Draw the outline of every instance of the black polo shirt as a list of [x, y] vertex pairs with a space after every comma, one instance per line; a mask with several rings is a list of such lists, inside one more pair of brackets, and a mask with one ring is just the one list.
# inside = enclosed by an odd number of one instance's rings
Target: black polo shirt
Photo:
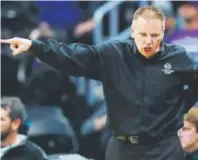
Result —
[[106, 98], [108, 116], [107, 120], [107, 124], [115, 135], [145, 135], [150, 136], [177, 131], [183, 124], [183, 116], [198, 99], [198, 62], [193, 61], [188, 55], [183, 47], [179, 46], [162, 43], [160, 51], [154, 56], [148, 59], [141, 55], [138, 51], [132, 39], [129, 39], [121, 41], [110, 41], [103, 44], [92, 46], [91, 45], [75, 44], [66, 45], [53, 40], [49, 40], [44, 42], [34, 40], [30, 51], [42, 61], [62, 72], [75, 76], [82, 76], [102, 81], [104, 90], [105, 100]]

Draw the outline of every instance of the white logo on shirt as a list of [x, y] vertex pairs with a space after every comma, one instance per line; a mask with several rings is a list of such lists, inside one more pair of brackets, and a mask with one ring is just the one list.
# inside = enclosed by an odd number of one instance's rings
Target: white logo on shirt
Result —
[[167, 63], [164, 65], [164, 69], [162, 69], [162, 72], [164, 72], [164, 74], [171, 74], [175, 71], [171, 69], [172, 67], [170, 63]]

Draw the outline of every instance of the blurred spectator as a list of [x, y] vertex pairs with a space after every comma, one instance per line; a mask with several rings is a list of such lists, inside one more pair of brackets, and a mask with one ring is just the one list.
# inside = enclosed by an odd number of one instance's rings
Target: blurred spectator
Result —
[[90, 134], [94, 132], [98, 132], [102, 130], [103, 129], [104, 129], [106, 122], [106, 114], [103, 113], [103, 115], [97, 115], [95, 114], [91, 116], [92, 117], [86, 120], [85, 121], [82, 125], [81, 129], [81, 133], [83, 136], [86, 135]]
[[180, 129], [179, 134], [180, 132], [180, 137], [182, 146], [186, 152], [186, 157], [185, 155], [186, 160], [197, 160], [198, 158], [198, 108], [192, 107], [189, 111], [185, 116], [184, 119], [184, 124], [183, 128]]
[[197, 46], [198, 38], [198, 8], [197, 6], [192, 4], [189, 2], [180, 6], [179, 11], [179, 16], [182, 18], [183, 22], [183, 28], [181, 29], [177, 29], [164, 40], [168, 43], [177, 44], [181, 45], [186, 48], [187, 52], [189, 52], [189, 54], [193, 55], [195, 59], [198, 58], [198, 44]]
[[106, 121], [106, 116], [107, 118], [106, 114], [94, 120], [94, 128], [96, 131], [100, 131], [101, 130], [105, 127]]
[[[88, 156], [98, 159], [105, 159], [103, 158], [98, 158], [104, 155], [104, 152], [102, 155], [101, 152], [104, 151], [106, 143], [107, 143], [108, 139], [109, 132], [104, 128], [105, 126], [105, 118], [100, 118], [107, 113], [106, 112], [106, 107], [104, 99], [103, 88], [101, 82], [92, 80], [89, 80], [88, 86], [88, 90], [86, 93], [86, 87], [84, 88], [85, 90], [84, 92], [86, 100], [88, 106], [92, 111], [91, 115], [89, 115], [86, 119], [81, 122], [80, 130], [81, 138], [84, 140], [82, 141], [90, 139], [91, 142], [91, 139], [89, 138], [96, 137], [99, 145], [95, 146], [94, 143], [93, 141], [92, 144], [89, 145], [91, 149], [95, 149], [95, 151], [98, 156], [97, 158], [94, 156]], [[86, 141], [85, 144], [86, 145], [88, 146]]]
[[4, 160], [45, 160], [48, 158], [47, 157], [43, 150], [35, 144], [29, 141], [27, 136], [19, 134], [19, 129], [21, 125], [25, 123], [26, 117], [26, 111], [23, 104], [21, 102], [18, 98], [12, 97], [3, 97], [1, 100], [1, 159]]
[[[74, 40], [71, 42], [78, 42], [88, 44], [92, 44], [92, 34], [96, 23], [93, 18], [95, 11], [106, 3], [108, 3], [104, 1], [92, 1], [88, 2], [86, 9], [85, 7], [84, 9], [86, 13], [86, 18], [75, 26], [73, 30], [73, 32]], [[137, 9], [138, 5], [138, 3], [136, 2], [130, 1], [126, 1], [120, 5], [119, 8], [119, 13], [118, 17], [120, 22], [118, 25], [119, 31], [123, 31], [125, 29], [130, 26], [134, 11]], [[103, 23], [103, 34], [108, 35], [109, 33], [109, 12], [104, 16]]]
[[53, 30], [51, 29], [49, 24], [46, 22], [40, 22], [38, 26], [38, 27], [33, 30], [32, 31], [29, 36], [29, 38], [33, 40], [39, 40], [37, 39], [42, 40], [43, 40], [51, 38], [55, 38], [55, 34]]
[[[29, 35], [29, 38], [33, 40], [42, 40], [40, 41], [44, 40], [53, 38], [56, 39], [57, 39], [55, 32], [51, 27], [49, 23], [44, 21], [40, 22], [39, 22], [38, 26], [31, 31]], [[40, 66], [40, 61], [36, 58], [35, 60], [34, 57], [28, 55], [28, 58], [26, 59], [32, 59], [33, 64], [32, 68], [33, 66], [33, 69], [38, 69], [38, 66]]]
[[188, 2], [188, 3], [181, 5], [181, 7], [179, 9], [179, 17], [180, 15], [183, 19], [183, 27], [184, 29], [193, 30], [197, 30], [198, 28], [198, 5], [196, 4], [195, 4]]
[[80, 21], [77, 24], [77, 25], [72, 28], [70, 33], [68, 33], [69, 35], [69, 42], [71, 39], [71, 42], [77, 42], [89, 44], [92, 44], [92, 32], [95, 26], [95, 21], [94, 23], [93, 15], [96, 9], [103, 5], [106, 2], [102, 1], [92, 1], [88, 2], [79, 2], [79, 8], [82, 8], [84, 11], [84, 18]]

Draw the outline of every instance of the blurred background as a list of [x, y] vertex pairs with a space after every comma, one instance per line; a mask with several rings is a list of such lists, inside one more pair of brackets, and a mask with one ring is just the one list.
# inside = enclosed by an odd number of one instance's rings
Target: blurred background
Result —
[[[100, 82], [91, 80], [81, 77], [74, 77], [61, 74], [55, 70], [43, 64], [33, 56], [25, 54], [16, 56], [11, 56], [11, 50], [8, 45], [1, 44], [1, 96], [18, 96], [27, 107], [28, 115], [28, 120], [25, 128], [21, 131], [28, 135], [30, 139], [44, 149], [51, 159], [55, 159], [56, 155], [78, 154], [90, 159], [103, 160], [105, 148], [111, 133], [105, 126], [106, 112], [106, 107], [103, 94], [102, 86]], [[132, 20], [134, 11], [139, 7], [147, 5], [152, 5], [160, 8], [164, 13], [166, 17], [166, 28], [164, 42], [183, 45], [194, 59], [198, 61], [198, 2], [194, 1], [155, 1], [149, 0], [147, 1], [1, 1], [1, 38], [21, 37], [42, 40], [52, 38], [67, 44], [70, 43], [98, 44], [111, 39], [124, 39], [130, 36], [130, 27]]]

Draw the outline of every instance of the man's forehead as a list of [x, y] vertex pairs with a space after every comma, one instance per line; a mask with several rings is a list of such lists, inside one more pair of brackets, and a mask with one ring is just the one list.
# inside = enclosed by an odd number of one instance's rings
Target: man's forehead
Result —
[[160, 24], [161, 26], [162, 21], [160, 19], [154, 18], [149, 18], [141, 17], [141, 16], [137, 18], [138, 19], [134, 21], [137, 23], [141, 23], [148, 24], [153, 24], [157, 25]]
[[0, 111], [2, 116], [3, 115], [6, 116], [4, 115], [9, 115], [10, 111], [10, 108], [9, 107], [3, 108], [1, 107]]
[[185, 120], [184, 123], [184, 127], [190, 128], [194, 128], [195, 126], [196, 125], [191, 122]]
[[135, 23], [134, 26], [134, 30], [136, 30], [138, 32], [153, 34], [161, 34], [163, 32], [162, 27], [162, 22], [158, 19], [147, 19], [149, 20], [142, 18], [144, 17], [140, 17], [133, 23]]

